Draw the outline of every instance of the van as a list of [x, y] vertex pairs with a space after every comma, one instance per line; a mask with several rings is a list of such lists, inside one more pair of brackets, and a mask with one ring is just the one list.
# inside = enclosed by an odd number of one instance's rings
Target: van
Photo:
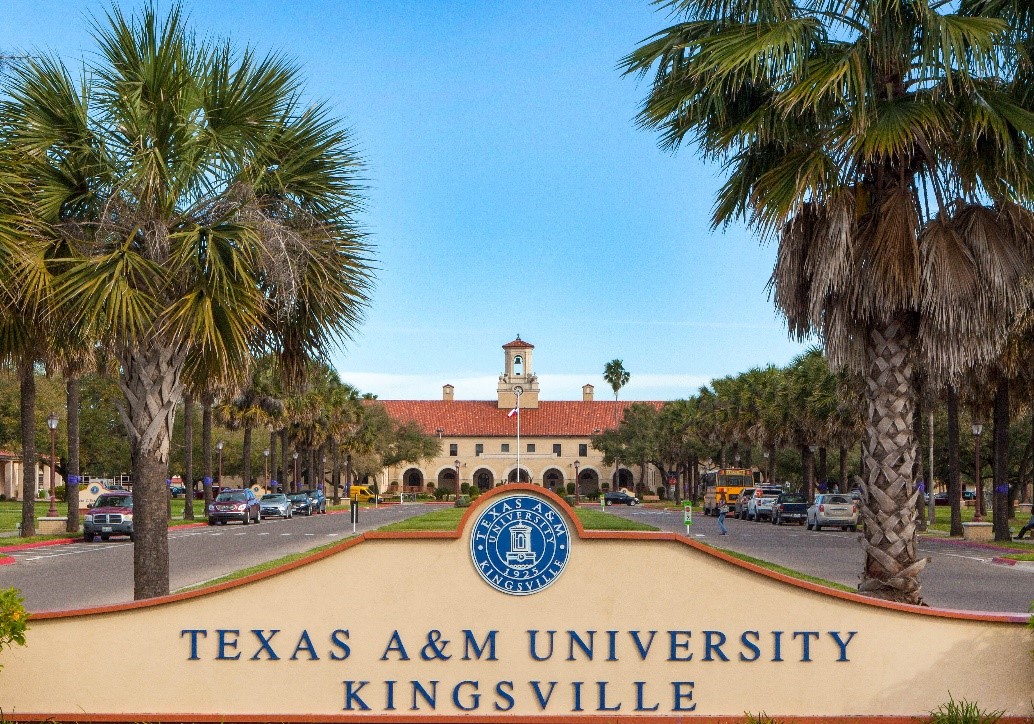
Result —
[[380, 502], [380, 498], [374, 493], [368, 485], [351, 485], [349, 491], [349, 498], [352, 500], [357, 500], [360, 502]]

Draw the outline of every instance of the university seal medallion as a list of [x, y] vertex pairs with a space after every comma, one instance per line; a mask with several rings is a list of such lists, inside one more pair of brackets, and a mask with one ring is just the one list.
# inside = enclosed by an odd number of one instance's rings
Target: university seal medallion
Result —
[[538, 592], [553, 583], [563, 570], [569, 558], [570, 546], [570, 531], [565, 517], [546, 500], [526, 494], [513, 494], [495, 501], [479, 515], [474, 524], [471, 536], [471, 557], [478, 572], [489, 585], [502, 592], [514, 595], [528, 595]]

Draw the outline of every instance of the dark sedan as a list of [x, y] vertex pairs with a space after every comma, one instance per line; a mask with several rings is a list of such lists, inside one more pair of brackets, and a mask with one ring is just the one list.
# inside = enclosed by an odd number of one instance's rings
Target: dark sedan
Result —
[[297, 492], [288, 496], [293, 508], [293, 512], [301, 515], [310, 516], [315, 512], [317, 512], [316, 501], [304, 492]]
[[261, 511], [259, 499], [250, 489], [222, 489], [208, 509], [208, 525], [223, 524], [236, 520], [247, 526], [252, 520], [256, 523], [261, 522]]
[[638, 505], [640, 502], [638, 498], [624, 491], [612, 491], [614, 492], [609, 492], [604, 495], [604, 501], [605, 505], [610, 505], [621, 504], [631, 506]]

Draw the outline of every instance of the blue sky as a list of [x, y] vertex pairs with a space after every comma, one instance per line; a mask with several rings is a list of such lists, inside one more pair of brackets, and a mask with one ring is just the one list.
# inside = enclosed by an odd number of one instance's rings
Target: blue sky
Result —
[[[439, 398], [443, 383], [455, 385], [457, 399], [492, 399], [503, 361], [501, 346], [518, 335], [536, 346], [534, 361], [544, 399], [579, 399], [582, 384], [596, 384], [598, 395], [611, 396], [601, 374], [606, 361], [619, 357], [632, 377], [622, 399], [672, 399], [689, 396], [710, 379], [767, 364], [785, 365], [803, 346], [790, 341], [765, 289], [776, 252], [741, 226], [711, 232], [708, 218], [722, 171], [700, 161], [690, 146], [673, 155], [657, 148], [655, 135], [636, 128], [633, 118], [648, 86], [617, 71], [618, 60], [668, 20], [646, 0], [551, 2], [324, 0], [261, 1], [195, 0], [184, 4], [199, 30], [265, 51], [280, 50], [300, 63], [311, 97], [328, 101], [352, 131], [365, 161], [368, 202], [362, 221], [376, 247], [377, 281], [365, 320], [354, 339], [334, 357], [343, 379], [383, 398]], [[0, 53], [47, 50], [73, 63], [91, 49], [88, 13], [103, 13], [107, 2], [48, 0], [0, 0]]]

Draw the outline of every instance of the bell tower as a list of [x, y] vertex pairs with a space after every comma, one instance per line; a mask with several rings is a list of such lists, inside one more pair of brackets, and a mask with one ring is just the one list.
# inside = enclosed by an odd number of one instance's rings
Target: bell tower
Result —
[[519, 334], [515, 340], [503, 346], [504, 354], [504, 373], [499, 376], [498, 389], [498, 408], [503, 409], [513, 409], [516, 405], [517, 396], [514, 388], [521, 387], [520, 404], [521, 409], [536, 409], [539, 405], [539, 388], [537, 377], [533, 372], [532, 359], [533, 345], [521, 339]]

